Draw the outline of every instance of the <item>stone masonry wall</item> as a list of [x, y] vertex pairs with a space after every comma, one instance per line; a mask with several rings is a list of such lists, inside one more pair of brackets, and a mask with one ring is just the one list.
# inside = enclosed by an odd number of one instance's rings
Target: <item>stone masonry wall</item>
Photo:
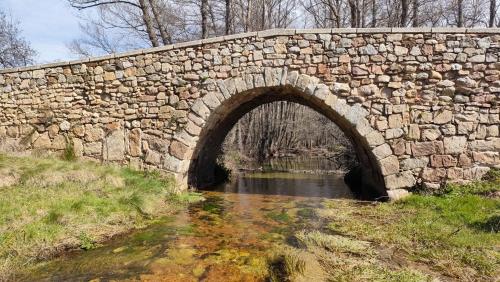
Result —
[[[368, 29], [274, 30], [221, 37], [72, 62], [0, 71], [0, 146], [2, 151], [63, 151], [71, 141], [77, 155], [81, 157], [121, 163], [143, 168], [158, 168], [176, 173], [180, 181], [184, 181], [199, 137], [212, 113], [231, 95], [243, 95], [251, 89], [288, 85], [319, 97], [334, 109], [332, 99], [362, 110], [359, 114], [367, 121], [370, 131], [360, 132], [360, 137], [376, 131], [376, 138], [368, 136], [365, 141], [377, 158], [387, 189], [407, 189], [415, 185], [435, 189], [447, 181], [467, 181], [481, 177], [490, 167], [500, 166], [500, 99], [500, 29], [420, 29]], [[354, 131], [360, 126], [353, 124]], [[308, 87], [314, 81], [314, 88]]]

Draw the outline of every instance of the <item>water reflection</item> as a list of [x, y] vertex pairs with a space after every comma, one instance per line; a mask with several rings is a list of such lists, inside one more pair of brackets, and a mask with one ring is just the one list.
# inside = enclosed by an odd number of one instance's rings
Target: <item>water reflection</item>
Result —
[[340, 168], [341, 162], [333, 158], [320, 157], [298, 156], [291, 157], [272, 158], [265, 161], [260, 167], [265, 171], [299, 171], [322, 172], [333, 171]]
[[353, 198], [353, 195], [343, 180], [343, 176], [338, 174], [318, 175], [299, 174], [287, 173], [275, 173], [262, 173], [240, 174], [233, 176], [231, 181], [216, 188], [216, 191], [228, 193], [249, 194], [274, 195], [304, 197], [344, 198]]

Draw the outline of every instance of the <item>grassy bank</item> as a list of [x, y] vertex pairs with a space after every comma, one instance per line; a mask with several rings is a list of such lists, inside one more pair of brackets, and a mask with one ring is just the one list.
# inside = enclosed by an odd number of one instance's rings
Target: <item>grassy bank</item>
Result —
[[169, 214], [182, 207], [185, 203], [196, 199], [196, 195], [183, 194], [177, 195], [175, 191], [174, 182], [169, 178], [153, 172], [141, 172], [130, 169], [111, 166], [105, 166], [90, 162], [68, 161], [27, 157], [11, 157], [0, 154], [0, 280], [9, 279], [21, 267], [35, 261], [48, 258], [69, 249], [92, 249], [104, 241], [116, 235], [126, 233], [133, 229], [145, 227], [160, 216]]
[[363, 203], [351, 201], [326, 201], [321, 209], [308, 208], [301, 212], [304, 221], [314, 218], [323, 222], [319, 231], [300, 231], [295, 233], [281, 252], [272, 259], [271, 271], [276, 280], [289, 279], [299, 281], [308, 279], [338, 281], [431, 281], [434, 277], [446, 281], [493, 281], [499, 277], [500, 253], [500, 201], [499, 197], [500, 185], [500, 172], [497, 170], [490, 173], [486, 180], [467, 185], [450, 185], [440, 195], [413, 195], [401, 201], [392, 203]]

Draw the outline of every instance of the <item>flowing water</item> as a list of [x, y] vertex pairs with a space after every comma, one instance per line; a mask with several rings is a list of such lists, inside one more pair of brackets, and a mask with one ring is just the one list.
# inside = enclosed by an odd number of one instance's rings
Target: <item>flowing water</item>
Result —
[[117, 281], [264, 281], [267, 274], [268, 259], [279, 246], [285, 244], [287, 239], [295, 230], [316, 228], [320, 224], [311, 218], [311, 208], [321, 208], [322, 202], [327, 198], [353, 198], [343, 181], [341, 175], [317, 175], [282, 173], [253, 173], [234, 177], [232, 182], [222, 185], [215, 190], [203, 192], [205, 201], [191, 205], [187, 210], [169, 218], [165, 218], [148, 228], [117, 239], [102, 247], [88, 251], [71, 253], [39, 265], [26, 276], [24, 280], [51, 281]]

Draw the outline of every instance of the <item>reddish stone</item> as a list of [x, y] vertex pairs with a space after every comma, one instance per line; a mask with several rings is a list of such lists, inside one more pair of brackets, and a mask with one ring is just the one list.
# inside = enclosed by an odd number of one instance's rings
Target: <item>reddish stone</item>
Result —
[[440, 182], [445, 178], [447, 174], [446, 169], [440, 168], [435, 169], [429, 168], [424, 168], [423, 172], [422, 173], [422, 178], [424, 181], [435, 182]]
[[184, 159], [185, 155], [188, 150], [188, 147], [184, 144], [176, 140], [172, 142], [170, 146], [170, 154], [175, 157], [179, 159]]
[[400, 139], [398, 139], [392, 144], [392, 148], [395, 155], [401, 155], [405, 154], [406, 148], [405, 144], [407, 143], [404, 140]]
[[416, 157], [422, 156], [426, 156], [436, 154], [442, 153], [443, 151], [443, 145], [441, 141], [432, 141], [428, 142], [416, 142], [411, 145], [412, 154]]
[[432, 155], [430, 159], [431, 161], [431, 166], [434, 167], [451, 167], [456, 166], [457, 162], [457, 161], [453, 156], [447, 155]]

